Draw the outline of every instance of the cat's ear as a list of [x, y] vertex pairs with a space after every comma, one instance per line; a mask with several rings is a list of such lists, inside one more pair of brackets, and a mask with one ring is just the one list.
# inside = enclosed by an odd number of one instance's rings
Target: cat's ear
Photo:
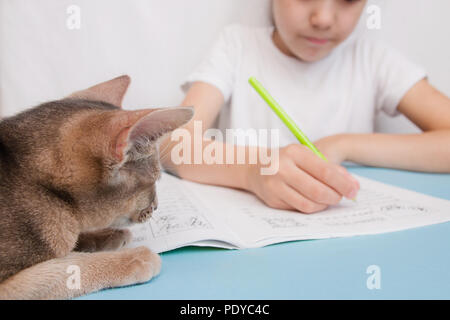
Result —
[[112, 104], [116, 106], [121, 107], [124, 96], [131, 81], [131, 78], [127, 75], [123, 75], [113, 79], [96, 85], [84, 90], [78, 91], [70, 95], [68, 98], [75, 98], [102, 101]]
[[169, 107], [171, 108], [152, 109], [133, 111], [122, 111], [126, 114], [116, 117], [113, 121], [113, 125], [112, 129], [116, 132], [120, 132], [113, 144], [113, 148], [112, 153], [113, 157], [117, 162], [121, 162], [124, 158], [128, 150], [132, 148], [135, 144], [143, 141], [154, 142], [165, 134], [170, 132], [190, 121], [195, 113], [193, 107]]

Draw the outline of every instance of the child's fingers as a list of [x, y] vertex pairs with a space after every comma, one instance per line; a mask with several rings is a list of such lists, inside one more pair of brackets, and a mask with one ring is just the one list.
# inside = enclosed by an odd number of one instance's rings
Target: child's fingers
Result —
[[310, 200], [305, 197], [299, 193], [287, 184], [283, 184], [281, 188], [280, 193], [281, 200], [287, 204], [291, 208], [303, 213], [312, 213], [316, 212], [321, 211], [327, 208], [327, 205], [317, 203]]
[[360, 186], [359, 181], [352, 176], [347, 170], [346, 168], [341, 166], [342, 165], [337, 165], [337, 169], [346, 176], [350, 178], [355, 184], [356, 185], [358, 190], [359, 190]]
[[316, 156], [314, 153], [305, 147], [302, 146], [296, 150], [296, 156], [293, 158], [297, 166], [318, 180], [334, 189], [335, 191], [349, 199], [353, 199], [356, 195], [359, 189], [359, 186], [355, 179], [339, 170], [337, 165], [324, 161]]
[[330, 205], [334, 205], [340, 202], [342, 196], [333, 189], [327, 185], [319, 181], [293, 164], [291, 169], [288, 175], [284, 178], [286, 183], [296, 191], [310, 200], [314, 202], [319, 204]]

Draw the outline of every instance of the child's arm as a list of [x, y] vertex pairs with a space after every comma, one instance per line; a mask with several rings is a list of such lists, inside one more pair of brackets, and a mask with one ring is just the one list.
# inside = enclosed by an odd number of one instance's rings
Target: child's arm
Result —
[[[237, 188], [247, 190], [255, 194], [268, 205], [275, 208], [297, 210], [301, 212], [311, 213], [322, 210], [329, 205], [337, 204], [343, 196], [354, 199], [359, 188], [358, 182], [341, 166], [324, 161], [318, 157], [307, 148], [301, 145], [290, 145], [279, 150], [278, 169], [273, 175], [261, 175], [261, 164], [181, 164], [175, 165], [171, 158], [171, 150], [181, 141], [172, 141], [169, 137], [161, 143], [161, 162], [166, 169], [185, 179], [203, 183]], [[194, 106], [195, 110], [194, 118], [184, 127], [193, 135], [194, 120], [202, 120], [202, 127], [204, 131], [212, 125], [224, 102], [221, 92], [215, 87], [206, 83], [196, 82], [190, 88], [183, 102], [183, 106]], [[244, 149], [247, 155], [250, 147], [240, 146], [232, 146], [216, 141], [203, 140], [203, 149], [213, 142], [226, 153], [226, 148], [234, 148], [234, 154], [236, 158], [238, 149]], [[191, 163], [194, 163], [194, 139], [191, 139]]]
[[426, 80], [422, 80], [409, 90], [398, 105], [398, 110], [425, 132], [417, 134], [344, 134], [327, 137], [316, 142], [316, 146], [336, 163], [346, 160], [368, 165], [418, 171], [437, 172], [450, 172], [450, 99], [431, 86]]
[[[212, 184], [242, 189], [246, 189], [246, 167], [237, 165], [232, 166], [216, 165], [194, 164], [194, 121], [201, 121], [203, 132], [211, 127], [221, 108], [224, 102], [221, 92], [215, 87], [207, 83], [199, 82], [195, 82], [189, 90], [181, 106], [193, 106], [195, 110], [194, 118], [182, 128], [190, 131], [191, 141], [191, 155], [190, 164], [175, 164], [172, 160], [171, 156], [172, 148], [180, 142], [178, 141], [171, 141], [170, 136], [160, 144], [161, 162], [164, 168], [184, 179], [207, 184]], [[204, 148], [211, 143], [222, 143], [201, 140]]]

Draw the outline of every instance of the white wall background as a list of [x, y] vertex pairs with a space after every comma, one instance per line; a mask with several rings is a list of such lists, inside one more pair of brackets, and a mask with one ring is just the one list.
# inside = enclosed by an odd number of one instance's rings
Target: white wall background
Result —
[[[122, 74], [128, 74], [134, 79], [124, 102], [125, 109], [177, 105], [183, 98], [179, 85], [185, 77], [201, 59], [223, 26], [233, 22], [238, 22], [253, 25], [269, 25], [269, 0], [38, 0], [0, 0], [0, 116], [8, 116], [42, 102], [60, 98], [72, 92]], [[449, 39], [450, 21], [447, 17], [450, 7], [450, 0], [370, 0], [381, 7], [382, 29], [369, 31], [363, 28], [371, 36], [378, 37], [398, 48], [414, 61], [426, 67], [431, 83], [450, 96], [450, 44]], [[412, 132], [418, 130], [403, 117], [392, 119], [381, 116], [377, 121], [377, 128], [384, 132]], [[66, 27], [67, 9], [73, 3], [81, 8], [81, 30], [70, 30]], [[364, 15], [360, 24], [364, 27], [368, 15]]]
[[[449, 17], [450, 5], [450, 0], [372, 0], [371, 2], [379, 5], [382, 9], [382, 26], [380, 30], [375, 30], [368, 32], [373, 36], [381, 39], [398, 49], [413, 61], [425, 67], [428, 72], [429, 82], [448, 96], [450, 96], [450, 21]], [[419, 132], [417, 128], [403, 116], [391, 118], [381, 114], [377, 121], [376, 131], [387, 132]]]

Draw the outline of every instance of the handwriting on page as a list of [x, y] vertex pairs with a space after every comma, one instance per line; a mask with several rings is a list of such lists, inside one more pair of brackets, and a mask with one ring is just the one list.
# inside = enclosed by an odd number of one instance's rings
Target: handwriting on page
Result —
[[362, 188], [358, 198], [357, 206], [355, 206], [355, 210], [364, 209], [373, 211], [389, 217], [414, 216], [422, 216], [427, 214], [431, 211], [424, 206], [416, 203], [410, 200], [401, 199], [386, 193], [374, 189], [369, 186]]
[[254, 195], [232, 189], [209, 186], [181, 180], [173, 176], [165, 174], [157, 184], [159, 203], [158, 209], [148, 222], [132, 227], [133, 237], [132, 246], [146, 245], [156, 252], [162, 252], [186, 245], [210, 245], [228, 248], [243, 248], [256, 247], [284, 241], [338, 237], [380, 233], [396, 231], [443, 222], [450, 221], [450, 201], [434, 198], [360, 177], [361, 188], [356, 202], [343, 198], [338, 205], [328, 207], [325, 211], [312, 214], [304, 214], [294, 211], [278, 210], [268, 207]]
[[153, 235], [155, 238], [178, 232], [196, 229], [211, 229], [212, 227], [199, 207], [192, 202], [196, 200], [184, 194], [183, 190], [174, 185], [169, 185], [161, 183], [159, 186], [159, 210], [154, 215], [150, 221], [149, 226]]
[[286, 216], [286, 213], [281, 214], [272, 212], [264, 212], [260, 210], [256, 212], [252, 208], [246, 207], [242, 207], [242, 213], [251, 218], [259, 220], [263, 222], [272, 228], [275, 229], [292, 228], [307, 227], [308, 225], [298, 219], [294, 215], [290, 216]]
[[134, 226], [133, 231], [134, 237], [132, 242], [143, 242], [153, 238], [158, 238], [180, 232], [197, 229], [212, 229], [212, 226], [206, 217], [202, 208], [194, 203], [195, 199], [186, 194], [182, 188], [177, 184], [171, 184], [163, 179], [157, 184], [158, 200], [158, 210], [152, 216], [149, 221], [143, 224]]
[[278, 212], [271, 210], [266, 210], [244, 207], [241, 212], [245, 214], [246, 216], [264, 223], [268, 226], [274, 229], [287, 228], [304, 228], [312, 224], [326, 226], [348, 226], [374, 223], [387, 221], [393, 218], [401, 218], [423, 216], [429, 213], [429, 209], [422, 205], [408, 201], [402, 200], [390, 195], [371, 188], [370, 186], [361, 188], [356, 202], [343, 199], [339, 205], [331, 206], [322, 212], [311, 214], [303, 214], [291, 212]]

